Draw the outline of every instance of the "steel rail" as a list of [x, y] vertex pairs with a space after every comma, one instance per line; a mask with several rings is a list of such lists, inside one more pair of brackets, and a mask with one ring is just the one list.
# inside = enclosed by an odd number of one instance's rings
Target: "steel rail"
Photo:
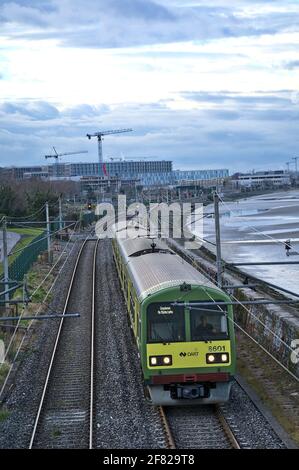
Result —
[[91, 323], [91, 336], [90, 363], [91, 361], [90, 368], [90, 413], [89, 428], [90, 426], [89, 433], [89, 449], [93, 449], [93, 430], [94, 426], [93, 422], [94, 414], [94, 368], [95, 360], [94, 362], [95, 350], [95, 310], [96, 288], [96, 268], [97, 252], [99, 243], [99, 239], [98, 239], [95, 246], [93, 261], [92, 291], [92, 300]]
[[224, 415], [219, 406], [220, 405], [215, 405], [215, 410], [222, 427], [223, 428], [228, 439], [230, 443], [234, 449], [241, 449], [241, 448], [235, 436]]
[[[227, 439], [232, 449], [242, 449], [236, 438], [222, 411], [221, 410], [220, 406], [216, 404], [212, 407], [213, 412], [216, 416]], [[176, 443], [171, 430], [170, 424], [163, 406], [159, 406], [158, 411], [160, 415], [166, 438], [167, 447], [170, 449], [177, 449]], [[198, 424], [200, 425], [200, 421]]]
[[41, 413], [44, 403], [46, 393], [55, 357], [64, 321], [64, 316], [66, 312], [68, 305], [74, 282], [75, 277], [77, 273], [77, 270], [82, 253], [85, 247], [89, 240], [87, 238], [82, 245], [79, 252], [75, 265], [69, 286], [67, 295], [63, 311], [63, 315], [60, 322], [59, 327], [54, 346], [52, 353], [51, 358], [46, 377], [39, 406], [36, 417], [29, 445], [29, 449], [32, 449], [36, 433], [40, 418]]
[[167, 445], [169, 449], [176, 449], [176, 445], [166, 416], [165, 412], [162, 406], [159, 406], [158, 409], [166, 437], [167, 441]]

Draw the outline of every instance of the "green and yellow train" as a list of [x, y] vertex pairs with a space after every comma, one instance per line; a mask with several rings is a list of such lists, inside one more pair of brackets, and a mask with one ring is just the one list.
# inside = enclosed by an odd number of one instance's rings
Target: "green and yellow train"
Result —
[[217, 302], [230, 302], [230, 298], [193, 267], [170, 249], [162, 240], [134, 236], [134, 229], [120, 228], [116, 224], [114, 228], [115, 236], [112, 241], [115, 261], [128, 312], [129, 321], [135, 337], [140, 357], [145, 388], [147, 395], [154, 405], [208, 404], [229, 401], [232, 380], [235, 370], [235, 341], [232, 305], [217, 305]]

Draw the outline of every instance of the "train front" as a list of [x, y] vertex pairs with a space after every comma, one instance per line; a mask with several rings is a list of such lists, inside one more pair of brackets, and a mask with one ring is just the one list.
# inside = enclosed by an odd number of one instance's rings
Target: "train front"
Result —
[[221, 403], [229, 400], [232, 378], [235, 371], [235, 345], [232, 307], [224, 303], [230, 301], [229, 297], [223, 292], [216, 288], [196, 285], [181, 285], [163, 290], [150, 296], [143, 302], [142, 309], [142, 365], [145, 381], [152, 404], [163, 405], [198, 404]]

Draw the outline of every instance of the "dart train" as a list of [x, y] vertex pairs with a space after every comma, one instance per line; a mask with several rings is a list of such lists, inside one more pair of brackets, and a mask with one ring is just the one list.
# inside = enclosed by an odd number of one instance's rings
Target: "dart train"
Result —
[[225, 402], [229, 400], [232, 381], [235, 370], [235, 339], [232, 306], [225, 303], [230, 301], [229, 296], [168, 247], [164, 240], [148, 238], [145, 233], [137, 237], [135, 227], [127, 225], [120, 227], [116, 223], [113, 228], [114, 234], [112, 241], [115, 262], [128, 313], [128, 318], [137, 346], [140, 358], [146, 397], [155, 405], [208, 404]]

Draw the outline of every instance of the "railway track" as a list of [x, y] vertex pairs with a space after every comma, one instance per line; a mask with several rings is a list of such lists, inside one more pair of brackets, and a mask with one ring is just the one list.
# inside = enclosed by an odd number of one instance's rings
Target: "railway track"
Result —
[[92, 448], [94, 436], [94, 388], [95, 362], [94, 358], [95, 344], [95, 293], [96, 261], [98, 241], [92, 240], [86, 240], [80, 249], [70, 284], [64, 307], [63, 313], [80, 312], [80, 318], [75, 319], [62, 318], [59, 327], [32, 432], [29, 448]]
[[171, 449], [189, 449], [218, 449], [232, 449], [230, 448], [240, 449], [240, 446], [233, 433], [230, 426], [222, 413], [221, 408], [216, 405], [203, 405], [205, 406], [187, 407], [158, 407], [164, 429], [167, 446]]

